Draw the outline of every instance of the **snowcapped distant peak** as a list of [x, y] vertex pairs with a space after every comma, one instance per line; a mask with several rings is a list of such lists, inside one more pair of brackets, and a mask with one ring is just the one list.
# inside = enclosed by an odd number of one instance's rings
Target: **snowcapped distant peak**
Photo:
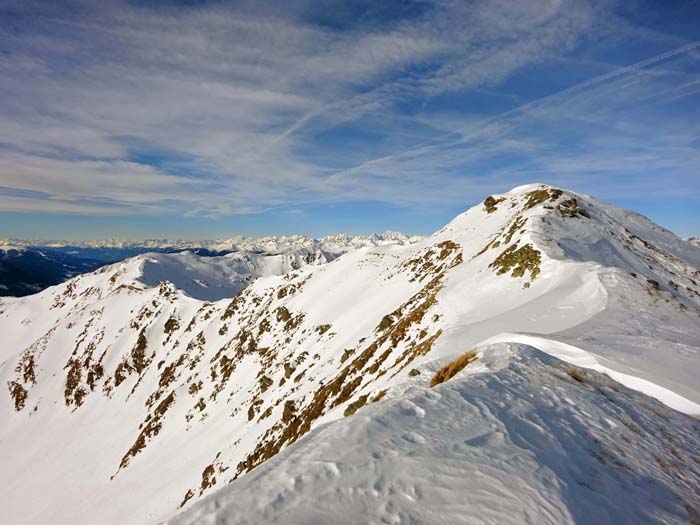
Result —
[[206, 240], [153, 239], [139, 240], [117, 239], [104, 239], [84, 241], [40, 240], [0, 240], [0, 250], [13, 248], [18, 249], [30, 246], [46, 246], [56, 248], [71, 246], [86, 248], [119, 249], [126, 250], [142, 249], [165, 250], [207, 249], [212, 251], [223, 252], [235, 250], [277, 252], [303, 247], [322, 247], [327, 244], [342, 252], [362, 246], [374, 246], [385, 243], [408, 244], [418, 241], [421, 236], [409, 236], [396, 232], [388, 232], [382, 235], [371, 234], [366, 236], [355, 236], [339, 233], [317, 238], [303, 235], [250, 237], [246, 236], [236, 236], [222, 239]]

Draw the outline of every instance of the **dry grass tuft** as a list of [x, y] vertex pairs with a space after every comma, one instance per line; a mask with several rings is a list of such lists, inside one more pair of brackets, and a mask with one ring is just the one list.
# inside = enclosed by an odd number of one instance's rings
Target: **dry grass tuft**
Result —
[[362, 407], [367, 403], [368, 395], [363, 395], [354, 402], [349, 404], [344, 412], [344, 416], [349, 416], [353, 415]]
[[568, 373], [569, 376], [575, 380], [582, 383], [585, 381], [585, 375], [583, 372], [573, 368]]
[[477, 359], [477, 352], [475, 349], [471, 349], [463, 354], [453, 361], [439, 370], [432, 379], [429, 386], [432, 387], [445, 382], [452, 378], [469, 364]]

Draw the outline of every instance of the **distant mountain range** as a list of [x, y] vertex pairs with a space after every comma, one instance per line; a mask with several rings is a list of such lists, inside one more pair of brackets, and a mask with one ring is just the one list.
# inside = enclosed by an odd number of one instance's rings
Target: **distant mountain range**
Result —
[[[379, 246], [386, 244], [409, 244], [423, 238], [419, 236], [410, 236], [394, 231], [387, 231], [382, 234], [359, 235], [335, 234], [317, 238], [303, 235], [250, 237], [246, 236], [234, 236], [226, 239], [202, 240], [147, 239], [143, 240], [113, 239], [104, 239], [80, 241], [45, 240], [0, 239], [0, 250], [18, 250], [30, 248], [47, 248], [65, 250], [77, 249], [86, 250], [94, 249], [105, 250], [115, 250], [115, 252], [104, 251], [98, 252], [104, 254], [134, 252], [127, 255], [136, 255], [150, 251], [206, 250], [214, 254], [229, 253], [233, 251], [245, 251], [277, 253], [291, 249], [302, 248], [320, 248], [330, 252], [343, 253], [354, 247]], [[79, 252], [85, 255], [90, 252]]]
[[[259, 263], [253, 263], [246, 272], [239, 263], [235, 278], [229, 270], [227, 278], [219, 274], [216, 287], [209, 290], [208, 299], [217, 299], [240, 290], [241, 284], [261, 275], [253, 267], [274, 267], [272, 260], [261, 261], [267, 256], [297, 255], [327, 262], [348, 251], [362, 247], [374, 247], [393, 244], [408, 245], [422, 238], [389, 231], [381, 235], [355, 236], [339, 234], [316, 238], [305, 236], [234, 237], [222, 240], [187, 241], [166, 239], [137, 241], [112, 239], [79, 242], [11, 239], [0, 240], [0, 296], [26, 296], [63, 282], [82, 273], [93, 271], [103, 266], [146, 253], [175, 254], [186, 252], [195, 255], [161, 259], [170, 262], [178, 261], [179, 268], [196, 265], [196, 257], [218, 257], [236, 253], [241, 256], [221, 260], [220, 264], [213, 261], [205, 267], [211, 270], [218, 268], [225, 273], [224, 268], [242, 260], [244, 253], [248, 259], [257, 258]], [[296, 268], [283, 266], [278, 271], [288, 271]], [[299, 268], [303, 260], [297, 258], [295, 263]]]

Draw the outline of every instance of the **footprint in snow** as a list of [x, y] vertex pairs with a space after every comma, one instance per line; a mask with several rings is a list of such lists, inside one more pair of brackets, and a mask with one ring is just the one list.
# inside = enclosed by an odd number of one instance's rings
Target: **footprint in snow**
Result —
[[324, 464], [324, 470], [332, 477], [336, 478], [340, 477], [341, 474], [337, 463], [333, 462], [328, 462]]
[[412, 416], [422, 418], [425, 416], [425, 410], [414, 403], [410, 401], [405, 401], [400, 404], [402, 414], [408, 416]]
[[410, 431], [408, 432], [403, 434], [402, 437], [405, 440], [411, 443], [418, 444], [423, 444], [427, 441], [426, 440], [423, 436], [415, 432]]
[[487, 432], [477, 436], [468, 439], [464, 441], [465, 444], [472, 447], [476, 447], [491, 446], [503, 443], [504, 441], [504, 435], [500, 432]]

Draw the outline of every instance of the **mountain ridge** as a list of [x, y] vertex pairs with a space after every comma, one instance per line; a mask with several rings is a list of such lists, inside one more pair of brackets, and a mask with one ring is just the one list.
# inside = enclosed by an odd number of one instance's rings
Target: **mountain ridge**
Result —
[[[538, 335], [545, 352], [554, 352], [549, 341], [569, 344], [604, 363], [606, 368], [632, 379], [628, 385], [645, 391], [638, 378], [662, 388], [646, 392], [668, 402], [663, 391], [672, 391], [685, 401], [675, 407], [699, 414], [700, 393], [693, 372], [700, 346], [697, 318], [700, 312], [697, 263], [700, 252], [639, 215], [607, 205], [589, 197], [540, 184], [493, 196], [457, 217], [433, 236], [407, 246], [360, 247], [322, 266], [308, 266], [280, 276], [258, 278], [231, 300], [199, 302], [169, 283], [148, 286], [139, 281], [139, 270], [120, 262], [25, 299], [0, 300], [0, 327], [11, 335], [1, 357], [0, 375], [10, 394], [0, 399], [4, 423], [0, 438], [11, 451], [23, 445], [24, 453], [7, 459], [18, 507], [10, 501], [9, 515], [19, 518], [22, 488], [32, 480], [21, 476], [22, 466], [34, 454], [50, 454], [55, 466], [46, 474], [47, 492], [77, 505], [83, 493], [99, 494], [79, 515], [87, 517], [100, 503], [105, 521], [148, 523], [168, 518], [181, 507], [244, 475], [320, 425], [362, 411], [364, 405], [399, 398], [407, 388], [426, 388], [425, 367], [451, 358], [505, 332]], [[159, 496], [135, 498], [128, 510], [107, 503], [135, 482]], [[99, 446], [70, 432], [76, 421], [108, 442]], [[80, 472], [64, 492], [48, 491], [61, 472]], [[155, 469], [170, 482], [163, 488], [150, 472]], [[38, 437], [50, 429], [58, 445]]]

